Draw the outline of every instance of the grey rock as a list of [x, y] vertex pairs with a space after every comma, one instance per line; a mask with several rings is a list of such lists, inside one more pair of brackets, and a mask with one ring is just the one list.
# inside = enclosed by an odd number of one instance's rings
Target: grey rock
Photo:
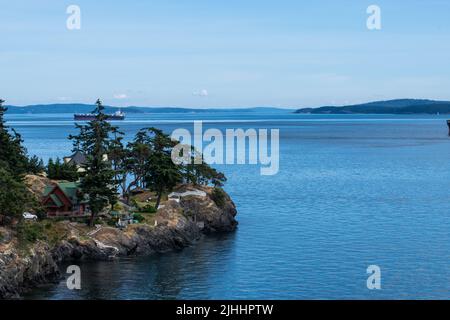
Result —
[[129, 225], [124, 231], [110, 227], [102, 227], [91, 236], [82, 233], [79, 225], [65, 221], [59, 223], [67, 229], [67, 237], [55, 245], [51, 246], [47, 243], [40, 241], [34, 244], [26, 255], [18, 249], [17, 241], [9, 230], [1, 228], [3, 237], [0, 243], [0, 299], [9, 298], [18, 298], [20, 294], [37, 285], [54, 281], [60, 277], [58, 266], [64, 262], [84, 260], [109, 260], [121, 257], [135, 255], [146, 255], [166, 252], [172, 250], [178, 250], [191, 245], [205, 234], [216, 232], [229, 232], [235, 230], [238, 224], [235, 218], [237, 213], [235, 205], [227, 194], [224, 208], [219, 208], [212, 199], [212, 187], [182, 186], [176, 191], [183, 192], [187, 190], [197, 189], [205, 192], [207, 196], [199, 196], [191, 195], [181, 198], [179, 202], [171, 200], [164, 203], [164, 207], [158, 210], [155, 216], [157, 224], [153, 226], [142, 224]]

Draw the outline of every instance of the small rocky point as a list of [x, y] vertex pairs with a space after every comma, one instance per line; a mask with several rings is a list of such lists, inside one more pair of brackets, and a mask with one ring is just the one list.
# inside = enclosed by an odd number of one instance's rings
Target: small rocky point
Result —
[[[182, 192], [193, 190], [202, 190], [206, 196], [192, 195], [181, 197], [180, 201], [173, 200], [165, 201], [154, 216], [154, 224], [138, 224], [130, 225], [124, 230], [111, 227], [99, 226], [95, 229], [90, 229], [80, 223], [65, 221], [57, 222], [59, 229], [63, 230], [65, 235], [63, 239], [52, 245], [43, 241], [37, 241], [25, 252], [19, 249], [18, 241], [13, 231], [9, 229], [0, 227], [0, 299], [11, 298], [19, 298], [20, 294], [38, 285], [54, 281], [60, 278], [59, 265], [64, 262], [84, 260], [108, 260], [130, 255], [146, 255], [181, 249], [192, 244], [206, 234], [218, 232], [229, 232], [235, 230], [238, 224], [235, 218], [237, 213], [235, 205], [226, 193], [224, 204], [220, 207], [214, 202], [212, 194], [213, 188], [200, 186], [182, 185], [175, 191]], [[42, 187], [49, 183], [48, 179], [40, 177], [28, 177], [30, 188], [35, 195], [41, 194]]]

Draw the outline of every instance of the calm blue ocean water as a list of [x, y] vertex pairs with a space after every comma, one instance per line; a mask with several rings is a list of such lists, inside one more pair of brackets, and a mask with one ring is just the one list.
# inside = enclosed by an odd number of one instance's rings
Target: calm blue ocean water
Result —
[[[118, 124], [131, 137], [140, 127], [157, 126], [169, 133], [176, 128], [192, 128], [192, 120], [206, 120], [205, 128], [280, 128], [280, 172], [274, 176], [260, 176], [258, 166], [220, 166], [229, 179], [226, 188], [238, 206], [239, 229], [235, 233], [206, 238], [180, 252], [108, 262], [82, 263], [82, 291], [69, 291], [63, 282], [35, 290], [26, 298], [65, 299], [73, 298], [124, 299], [312, 299], [363, 298], [376, 299], [417, 298], [448, 298], [450, 291], [450, 142], [444, 116], [342, 115], [296, 115], [285, 111], [223, 112], [211, 113], [129, 115], [126, 121]], [[44, 158], [69, 155], [71, 146], [66, 136], [74, 131], [71, 115], [9, 115], [10, 124], [22, 134], [29, 152]], [[369, 291], [366, 286], [366, 268], [373, 264], [380, 266], [382, 274], [381, 290]]]

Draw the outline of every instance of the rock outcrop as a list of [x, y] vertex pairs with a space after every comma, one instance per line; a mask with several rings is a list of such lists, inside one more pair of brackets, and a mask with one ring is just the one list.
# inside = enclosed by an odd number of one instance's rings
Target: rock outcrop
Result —
[[[237, 213], [235, 205], [228, 194], [224, 193], [224, 201], [223, 206], [220, 207], [214, 202], [212, 193], [214, 189], [209, 187], [195, 187], [205, 192], [207, 196], [203, 197], [190, 195], [180, 199], [179, 204], [185, 214], [189, 216], [196, 221], [203, 225], [202, 231], [205, 233], [216, 232], [226, 232], [233, 231], [237, 226], [237, 221], [234, 219]], [[193, 186], [185, 185], [178, 190], [185, 191], [194, 188]]]
[[0, 229], [0, 298], [11, 298], [18, 297], [21, 293], [38, 284], [52, 281], [60, 276], [58, 265], [63, 262], [82, 260], [108, 260], [123, 256], [138, 255], [146, 255], [158, 252], [181, 249], [190, 245], [204, 234], [215, 232], [227, 232], [232, 231], [237, 227], [236, 214], [236, 207], [227, 194], [224, 204], [220, 207], [213, 201], [212, 188], [204, 187], [181, 186], [179, 190], [191, 190], [198, 187], [207, 195], [203, 196], [190, 195], [176, 200], [170, 200], [164, 203], [155, 215], [153, 223], [146, 223], [131, 225], [123, 231], [116, 228], [102, 226], [94, 230], [87, 230], [85, 226], [72, 222], [66, 221], [58, 222], [60, 228], [64, 228], [66, 236], [52, 246], [45, 242], [41, 241], [36, 242], [26, 254], [18, 249], [17, 240], [12, 232], [6, 229]]
[[28, 189], [36, 198], [36, 199], [40, 199], [42, 196], [44, 192], [46, 186], [56, 183], [46, 177], [38, 175], [26, 175], [24, 181]]

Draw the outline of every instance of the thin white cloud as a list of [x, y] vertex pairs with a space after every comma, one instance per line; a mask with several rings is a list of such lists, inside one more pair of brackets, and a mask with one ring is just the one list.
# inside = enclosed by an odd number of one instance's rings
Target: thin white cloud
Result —
[[207, 97], [209, 94], [207, 90], [205, 89], [203, 89], [199, 91], [194, 91], [193, 94], [194, 96]]
[[73, 99], [70, 97], [57, 97], [56, 99], [59, 101], [68, 101]]

